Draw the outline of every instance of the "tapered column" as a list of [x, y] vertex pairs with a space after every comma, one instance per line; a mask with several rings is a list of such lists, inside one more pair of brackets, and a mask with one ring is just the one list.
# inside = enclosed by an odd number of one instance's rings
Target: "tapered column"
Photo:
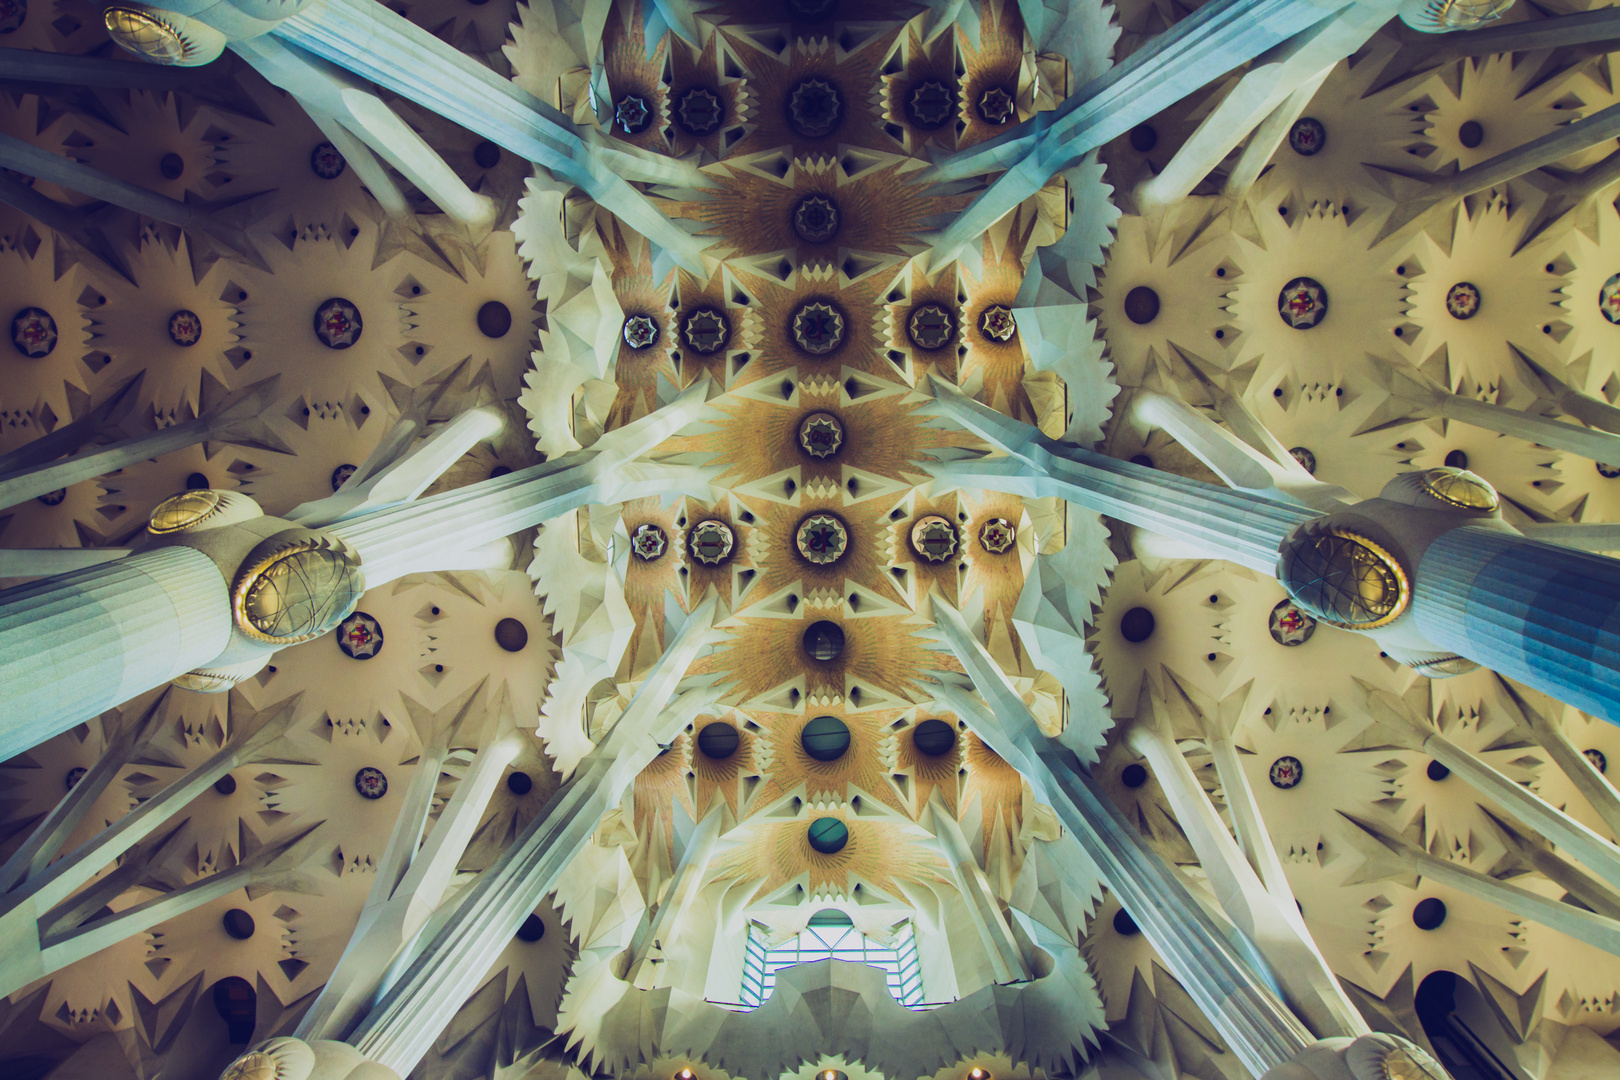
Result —
[[935, 696], [962, 719], [997, 753], [1021, 772], [1040, 800], [1047, 802], [1164, 961], [1246, 1069], [1256, 1076], [1293, 1058], [1314, 1040], [1305, 1028], [1278, 998], [1268, 980], [1260, 975], [1266, 965], [1250, 944], [1230, 938], [1189, 892], [1174, 869], [1157, 856], [1068, 749], [1042, 735], [1032, 715], [987, 650], [973, 636], [959, 612], [937, 596], [933, 599], [938, 635], [958, 660], [988, 707], [964, 687], [948, 683], [937, 686]]
[[517, 929], [593, 835], [602, 814], [617, 804], [637, 775], [680, 730], [718, 697], [713, 690], [692, 690], [677, 698], [677, 689], [690, 664], [706, 646], [719, 604], [712, 592], [687, 618], [614, 727], [549, 801], [515, 843], [468, 888], [450, 915], [421, 942], [408, 968], [371, 1009], [347, 1040], [367, 1058], [407, 1076], [478, 985]]
[[557, 178], [573, 184], [668, 253], [687, 270], [707, 277], [701, 253], [704, 244], [663, 215], [627, 178], [697, 188], [707, 183], [693, 165], [600, 142], [590, 142], [565, 116], [501, 76], [383, 6], [370, 0], [328, 0], [308, 7], [277, 25], [275, 36], [435, 112], [549, 170]]
[[[1184, 198], [1252, 132], [1302, 85], [1318, 85], [1335, 64], [1362, 46], [1398, 10], [1401, 0], [1360, 0], [1259, 58], [1159, 172], [1136, 190], [1138, 207], [1164, 206]], [[1286, 135], [1286, 128], [1275, 139]]]
[[6, 704], [0, 712], [0, 760], [12, 757], [144, 691], [215, 659], [225, 649], [232, 628], [226, 582], [217, 565], [200, 551], [170, 546], [0, 592], [0, 687], [4, 687]]
[[667, 892], [650, 922], [643, 922], [631, 947], [633, 958], [626, 979], [640, 989], [649, 990], [655, 987], [686, 914], [706, 881], [708, 869], [728, 814], [727, 805], [718, 799], [714, 806], [691, 831]]
[[1428, 547], [1416, 569], [1412, 606], [1418, 628], [1439, 648], [1448, 649], [1609, 721], [1620, 725], [1620, 561], [1534, 540], [1503, 530], [1468, 525], [1443, 534]]
[[69, 458], [38, 464], [0, 476], [0, 510], [92, 478], [171, 452], [207, 441], [240, 442], [289, 454], [290, 450], [262, 423], [262, 414], [273, 397], [279, 376], [273, 376], [228, 395], [225, 399], [212, 407], [205, 399], [202, 416]]
[[1146, 121], [1193, 92], [1315, 24], [1347, 5], [1339, 0], [1215, 0], [1200, 7], [1101, 76], [1077, 90], [1055, 111], [1040, 113], [995, 138], [939, 160], [922, 178], [943, 183], [1004, 170], [1004, 174], [964, 210], [935, 242], [933, 261], [937, 266], [955, 257], [964, 245], [1089, 152]]
[[957, 818], [945, 805], [937, 787], [928, 805], [927, 823], [934, 835], [939, 852], [946, 862], [974, 928], [991, 966], [991, 978], [999, 984], [1031, 979], [1032, 974], [983, 869], [975, 857]]
[[1620, 793], [1578, 748], [1569, 739], [1555, 720], [1534, 707], [1506, 680], [1498, 676], [1499, 702], [1548, 754], [1613, 833], [1620, 835]]
[[955, 387], [934, 379], [935, 409], [1008, 455], [997, 459], [962, 458], [925, 466], [940, 482], [1035, 497], [1055, 496], [1195, 546], [1210, 558], [1224, 558], [1268, 574], [1275, 572], [1279, 544], [1292, 528], [1318, 516], [1318, 511], [1241, 491], [1219, 488], [1051, 440], [1032, 427], [1011, 419], [965, 397]]

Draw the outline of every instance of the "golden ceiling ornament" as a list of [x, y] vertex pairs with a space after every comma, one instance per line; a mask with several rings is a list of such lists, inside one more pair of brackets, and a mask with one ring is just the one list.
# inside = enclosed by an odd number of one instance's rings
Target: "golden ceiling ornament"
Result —
[[1408, 609], [1411, 599], [1410, 579], [1403, 566], [1390, 552], [1366, 537], [1348, 529], [1330, 527], [1322, 531], [1298, 533], [1285, 542], [1279, 557], [1278, 578], [1295, 602], [1314, 617], [1335, 627], [1364, 631], [1387, 626]]
[[1453, 507], [1476, 511], [1491, 512], [1497, 510], [1501, 502], [1498, 493], [1485, 479], [1468, 470], [1452, 467], [1438, 467], [1427, 470], [1422, 477], [1422, 485], [1425, 492], [1441, 502]]
[[165, 500], [152, 511], [147, 528], [150, 533], [161, 535], [184, 531], [192, 528], [218, 513], [224, 501], [222, 493], [211, 489], [199, 489], [182, 492]]
[[1387, 1052], [1380, 1063], [1385, 1080], [1440, 1080], [1440, 1075], [1432, 1071], [1419, 1061], [1405, 1048], [1397, 1047]]
[[112, 40], [125, 50], [150, 62], [165, 66], [183, 66], [199, 51], [195, 43], [184, 34], [176, 23], [153, 11], [139, 7], [114, 4], [103, 11], [104, 24]]
[[257, 1051], [243, 1055], [228, 1065], [220, 1076], [220, 1080], [275, 1080], [277, 1073], [276, 1061], [268, 1054]]
[[947, 560], [957, 551], [958, 541], [956, 527], [946, 519], [937, 515], [928, 515], [918, 520], [912, 528], [910, 538], [912, 546], [916, 553], [931, 562], [939, 563]]
[[364, 591], [364, 577], [357, 563], [330, 539], [302, 530], [291, 530], [266, 539], [251, 552], [239, 571], [231, 592], [233, 618], [238, 628], [249, 638], [270, 644], [288, 645], [310, 640], [331, 630], [352, 613]]
[[1401, 12], [1403, 20], [1417, 29], [1429, 32], [1440, 32], [1472, 29], [1501, 18], [1516, 0], [1430, 0], [1414, 13]]

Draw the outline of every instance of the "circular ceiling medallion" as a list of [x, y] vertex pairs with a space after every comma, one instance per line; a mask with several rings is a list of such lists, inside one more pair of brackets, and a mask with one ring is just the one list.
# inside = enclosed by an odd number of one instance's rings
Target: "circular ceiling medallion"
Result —
[[360, 769], [355, 773], [354, 784], [357, 791], [361, 796], [369, 800], [376, 800], [381, 798], [387, 793], [388, 783], [385, 773], [374, 767], [367, 766]]
[[1428, 469], [1422, 476], [1422, 484], [1425, 492], [1441, 502], [1456, 508], [1487, 512], [1495, 511], [1500, 505], [1499, 495], [1491, 485], [1481, 477], [1465, 469], [1446, 467]]
[[506, 304], [495, 299], [483, 304], [478, 310], [475, 321], [480, 332], [486, 337], [496, 339], [503, 337], [510, 331], [513, 321], [510, 310]]
[[172, 152], [163, 155], [159, 161], [159, 172], [166, 180], [177, 180], [183, 175], [185, 167], [185, 159], [178, 154]]
[[943, 756], [956, 746], [957, 732], [953, 726], [937, 718], [922, 720], [913, 730], [912, 741], [917, 750], [926, 756], [935, 757]]
[[273, 537], [250, 554], [231, 591], [235, 624], [251, 639], [278, 645], [294, 644], [317, 637], [336, 627], [353, 609], [365, 587], [361, 570], [342, 553], [313, 539], [284, 542]]
[[128, 52], [159, 65], [170, 66], [180, 64], [192, 50], [183, 36], [169, 23], [144, 10], [114, 4], [103, 11], [103, 22], [113, 41]]
[[0, 0], [0, 34], [9, 34], [14, 32], [22, 26], [26, 18], [27, 10], [26, 0]]
[[1615, 324], [1620, 324], [1620, 272], [1608, 278], [1600, 288], [1599, 303], [1600, 311], [1608, 322]]
[[688, 538], [687, 548], [699, 562], [709, 565], [719, 565], [731, 554], [734, 543], [734, 535], [730, 527], [722, 521], [711, 519], [699, 523], [692, 530]]
[[837, 89], [824, 78], [811, 78], [798, 83], [789, 94], [788, 113], [792, 127], [802, 136], [817, 138], [831, 134], [838, 126], [842, 113], [841, 97]]
[[648, 103], [643, 97], [634, 94], [626, 96], [614, 104], [614, 125], [624, 133], [634, 135], [644, 131], [651, 125], [652, 113]]
[[1279, 579], [1299, 606], [1317, 618], [1343, 628], [1362, 630], [1379, 628], [1393, 621], [1407, 609], [1411, 596], [1408, 574], [1393, 556], [1373, 541], [1343, 529], [1320, 533], [1295, 535], [1283, 544], [1279, 559]]
[[473, 158], [476, 165], [480, 168], [486, 170], [495, 168], [501, 162], [502, 152], [500, 145], [488, 140], [483, 140], [473, 149]]
[[829, 565], [838, 561], [847, 551], [849, 540], [847, 529], [838, 518], [830, 514], [812, 514], [801, 523], [796, 533], [796, 545], [799, 552], [809, 562], [819, 565]]
[[1270, 767], [1268, 775], [1272, 785], [1280, 789], [1290, 789], [1296, 787], [1303, 779], [1303, 765], [1298, 758], [1284, 755], [1276, 759]]
[[64, 779], [66, 790], [72, 790], [88, 772], [88, 768], [81, 766], [75, 766], [68, 771]]
[[977, 108], [980, 116], [986, 123], [999, 126], [1005, 124], [1016, 117], [1015, 97], [1003, 87], [992, 87], [984, 92], [978, 101]]
[[1285, 646], [1298, 646], [1309, 640], [1314, 633], [1317, 624], [1315, 619], [1297, 606], [1292, 600], [1285, 598], [1272, 608], [1268, 621], [1269, 632], [1276, 642]]
[[795, 342], [808, 353], [819, 356], [829, 354], [841, 345], [844, 337], [845, 323], [842, 314], [826, 302], [812, 302], [802, 306], [795, 312], [792, 322], [792, 331]]
[[1017, 333], [1017, 324], [1011, 309], [1003, 305], [995, 305], [986, 309], [982, 314], [979, 321], [979, 328], [986, 337], [994, 341], [1004, 343], [1010, 341]]
[[1474, 119], [1462, 123], [1458, 129], [1458, 140], [1464, 148], [1471, 149], [1477, 148], [1483, 143], [1485, 136], [1485, 131], [1482, 124]]
[[1127, 789], [1138, 789], [1145, 785], [1149, 778], [1148, 770], [1140, 763], [1132, 763], [1125, 766], [1120, 773], [1120, 781]]
[[1310, 329], [1321, 323], [1328, 311], [1328, 295], [1324, 287], [1314, 279], [1307, 277], [1298, 277], [1287, 283], [1279, 293], [1278, 311], [1285, 324], [1297, 329]]
[[203, 329], [200, 317], [190, 310], [181, 309], [174, 312], [169, 318], [167, 327], [168, 335], [173, 343], [182, 347], [190, 347], [195, 345], [201, 340]]
[[330, 481], [331, 488], [335, 492], [339, 490], [357, 470], [357, 465], [345, 463], [336, 467], [331, 474]]
[[13, 317], [11, 330], [13, 343], [18, 352], [29, 358], [43, 358], [53, 351], [58, 341], [58, 330], [54, 319], [46, 310], [36, 307], [24, 307]]
[[622, 331], [623, 340], [634, 350], [643, 350], [651, 347], [658, 341], [660, 334], [659, 323], [652, 317], [645, 314], [633, 314], [626, 319]]
[[810, 846], [816, 851], [823, 854], [834, 854], [844, 849], [849, 839], [848, 829], [843, 821], [832, 817], [824, 817], [814, 820], [810, 825], [807, 833]]
[[149, 532], [160, 535], [182, 531], [193, 527], [214, 514], [220, 507], [223, 500], [219, 492], [207, 489], [187, 491], [164, 500], [151, 512], [147, 528]]
[[1445, 299], [1446, 309], [1451, 316], [1460, 320], [1467, 320], [1477, 314], [1480, 308], [1481, 294], [1477, 286], [1469, 282], [1459, 282], [1449, 289]]
[[1289, 448], [1289, 453], [1306, 472], [1314, 475], [1317, 467], [1317, 460], [1313, 452], [1304, 446], [1297, 446]]
[[661, 528], [651, 523], [643, 523], [634, 530], [631, 540], [632, 550], [643, 561], [653, 561], [659, 558], [666, 552], [668, 544], [667, 536]]
[[310, 156], [310, 166], [315, 175], [326, 180], [335, 179], [346, 170], [346, 160], [331, 142], [321, 142], [314, 147]]
[[1609, 479], [1620, 477], [1620, 465], [1613, 465], [1600, 462], [1595, 462], [1596, 471], [1603, 477]]
[[955, 332], [954, 319], [946, 309], [938, 305], [928, 304], [915, 309], [907, 323], [908, 336], [916, 346], [926, 351], [931, 351], [941, 348], [951, 340]]
[[736, 752], [740, 744], [740, 735], [736, 727], [723, 721], [716, 721], [705, 725], [699, 732], [696, 740], [698, 749], [704, 756], [712, 760], [727, 760]]
[[719, 128], [724, 118], [724, 106], [719, 96], [710, 89], [703, 87], [693, 87], [682, 94], [678, 99], [675, 111], [677, 122], [689, 134], [702, 136], [711, 133]]
[[851, 743], [851, 736], [847, 725], [836, 717], [824, 715], [813, 718], [807, 722], [801, 732], [800, 742], [803, 750], [813, 760], [825, 762], [836, 760], [846, 753]]
[[803, 645], [807, 654], [816, 661], [827, 662], [837, 659], [842, 653], [845, 643], [845, 635], [841, 627], [830, 621], [823, 620], [813, 623], [803, 634]]
[[911, 531], [910, 542], [916, 553], [932, 563], [944, 563], [955, 554], [958, 546], [958, 538], [955, 526], [942, 516], [930, 515], [917, 520]]
[[955, 110], [955, 93], [943, 83], [930, 80], [915, 86], [908, 100], [908, 110], [912, 120], [919, 128], [934, 129], [945, 125], [950, 119]]
[[358, 341], [362, 332], [362, 321], [360, 312], [352, 302], [340, 297], [326, 299], [318, 308], [314, 315], [313, 324], [315, 334], [323, 344], [332, 349], [347, 349]]
[[1131, 148], [1139, 153], [1145, 154], [1151, 151], [1158, 145], [1158, 135], [1156, 130], [1151, 124], [1143, 123], [1131, 129], [1128, 137]]
[[46, 506], [54, 506], [59, 505], [65, 500], [66, 494], [66, 488], [60, 488], [37, 497], [37, 501]]
[[533, 780], [528, 773], [519, 770], [509, 773], [506, 778], [506, 785], [510, 793], [521, 797], [533, 790]]
[[1600, 750], [1593, 748], [1582, 751], [1585, 757], [1598, 772], [1606, 774], [1606, 755]]
[[1302, 117], [1292, 125], [1288, 138], [1290, 148], [1302, 156], [1313, 156], [1321, 151], [1325, 145], [1326, 133], [1324, 125], [1313, 117]]
[[362, 611], [355, 611], [340, 623], [336, 631], [338, 645], [343, 653], [353, 659], [362, 660], [370, 659], [379, 653], [384, 643], [383, 631], [377, 619]]
[[843, 445], [844, 431], [841, 423], [837, 417], [828, 412], [815, 412], [806, 417], [799, 426], [798, 437], [800, 446], [809, 456], [820, 459], [830, 458], [836, 455]]
[[233, 908], [224, 913], [222, 919], [222, 925], [229, 936], [236, 940], [247, 940], [253, 937], [256, 930], [255, 921], [250, 913], [240, 908]]
[[1012, 522], [1004, 518], [990, 518], [981, 525], [978, 534], [980, 544], [983, 549], [994, 554], [1003, 554], [1012, 549], [1016, 541], [1017, 531]]
[[1420, 901], [1414, 906], [1412, 919], [1415, 925], [1420, 929], [1427, 931], [1438, 929], [1444, 922], [1447, 916], [1447, 907], [1440, 898], [1430, 897]]
[[1138, 325], [1145, 325], [1154, 321], [1162, 308], [1160, 298], [1155, 289], [1145, 286], [1137, 286], [1128, 291], [1123, 304], [1124, 313], [1131, 322]]
[[824, 195], [816, 194], [802, 199], [795, 208], [792, 222], [795, 233], [807, 243], [824, 243], [832, 240], [839, 230], [840, 222], [840, 212], [833, 200]]
[[1378, 1062], [1378, 1066], [1386, 1080], [1444, 1080], [1445, 1074], [1426, 1054], [1423, 1058], [1436, 1066], [1431, 1068], [1418, 1060], [1412, 1050], [1416, 1048], [1396, 1047], [1387, 1051]]
[[1155, 617], [1149, 609], [1139, 606], [1128, 609], [1120, 619], [1119, 628], [1122, 637], [1127, 641], [1133, 643], [1140, 643], [1148, 639], [1154, 632], [1156, 625]]
[[505, 651], [514, 653], [522, 651], [528, 643], [529, 633], [524, 623], [515, 618], [507, 617], [499, 620], [494, 628], [494, 638], [499, 647]]
[[714, 354], [724, 346], [729, 335], [729, 326], [724, 316], [715, 310], [706, 308], [695, 311], [688, 316], [682, 328], [682, 332], [687, 342], [693, 349], [702, 354]]

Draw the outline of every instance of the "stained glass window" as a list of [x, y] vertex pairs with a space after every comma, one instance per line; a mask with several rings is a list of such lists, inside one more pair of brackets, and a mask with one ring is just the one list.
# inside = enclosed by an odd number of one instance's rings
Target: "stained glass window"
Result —
[[897, 931], [890, 946], [868, 938], [854, 927], [846, 913], [831, 909], [815, 913], [805, 931], [774, 947], [767, 947], [765, 930], [750, 923], [740, 995], [741, 1004], [751, 1008], [761, 1006], [773, 992], [779, 970], [830, 958], [875, 967], [884, 972], [890, 994], [907, 1008], [922, 1008], [924, 1000], [916, 943], [910, 922]]

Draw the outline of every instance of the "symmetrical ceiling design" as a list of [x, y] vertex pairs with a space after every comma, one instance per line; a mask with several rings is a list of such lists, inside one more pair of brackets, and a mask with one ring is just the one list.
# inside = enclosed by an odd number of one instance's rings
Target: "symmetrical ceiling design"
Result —
[[[293, 98], [232, 55], [152, 88], [45, 83], [0, 63], [0, 134], [191, 206], [197, 223], [181, 228], [14, 169], [0, 142], [0, 320], [0, 455], [87, 416], [104, 444], [185, 423], [240, 390], [251, 407], [212, 436], [0, 511], [2, 548], [119, 548], [136, 540], [159, 502], [188, 488], [240, 492], [277, 517], [331, 495], [412, 416], [430, 426], [488, 407], [492, 431], [426, 489], [447, 492], [584, 449], [697, 389], [696, 417], [646, 455], [692, 489], [590, 505], [513, 536], [499, 551], [371, 588], [333, 633], [282, 650], [240, 682], [165, 684], [0, 764], [0, 857], [9, 857], [100, 760], [114, 776], [62, 844], [71, 859], [179, 778], [231, 750], [229, 770], [86, 882], [61, 933], [216, 878], [232, 888], [17, 986], [0, 1003], [0, 1074], [25, 1078], [213, 1078], [252, 1042], [297, 1033], [399, 859], [478, 789], [488, 796], [421, 914], [451, 912], [611, 733], [707, 600], [715, 621], [683, 684], [701, 704], [612, 806], [410, 1075], [426, 1078], [622, 1077], [1244, 1077], [1245, 1067], [1094, 870], [1068, 861], [1054, 809], [946, 703], [964, 670], [939, 626], [957, 612], [1044, 733], [1076, 753], [1109, 798], [1212, 913], [1225, 903], [1183, 796], [1243, 842], [1250, 798], [1312, 939], [1369, 1026], [1432, 1048], [1426, 978], [1454, 972], [1456, 1011], [1488, 1038], [1507, 1078], [1606, 1076], [1620, 1065], [1620, 959], [1443, 880], [1418, 854], [1613, 921], [1620, 899], [1503, 806], [1439, 763], [1413, 726], [1442, 736], [1612, 843], [1616, 816], [1545, 745], [1554, 729], [1601, 772], [1620, 759], [1616, 727], [1482, 669], [1434, 680], [1297, 607], [1274, 579], [1062, 501], [959, 487], [929, 471], [986, 446], [939, 415], [945, 386], [1054, 437], [1184, 478], [1222, 481], [1153, 411], [1168, 396], [1213, 422], [1248, 415], [1318, 480], [1371, 499], [1397, 474], [1448, 464], [1486, 477], [1516, 527], [1612, 523], [1620, 512], [1618, 467], [1452, 418], [1436, 394], [1555, 416], [1556, 381], [1611, 404], [1620, 398], [1620, 181], [1570, 197], [1579, 170], [1609, 166], [1614, 140], [1462, 198], [1443, 194], [1443, 179], [1618, 103], [1607, 42], [1471, 56], [1393, 22], [1326, 74], [1256, 180], [1233, 188], [1242, 150], [1169, 204], [1141, 197], [1243, 72], [1220, 78], [1065, 169], [947, 261], [934, 242], [991, 179], [935, 182], [931, 164], [1045, 113], [1192, 12], [1176, 2], [776, 0], [689, 5], [650, 0], [402, 0], [387, 7], [562, 113], [595, 141], [677, 160], [669, 183], [636, 182], [638, 197], [703, 249], [699, 273], [568, 183], [401, 97], [382, 97], [494, 215], [463, 222], [391, 169], [405, 205], [390, 208]], [[738, 1011], [746, 949], [787, 941], [830, 907], [879, 944], [914, 933], [929, 1011], [904, 1010], [872, 969], [790, 968], [758, 1012]], [[99, 4], [0, 0], [0, 46], [139, 65], [107, 39]], [[1514, 8], [1525, 23], [1576, 12], [1563, 2]], [[483, 789], [478, 754], [507, 754]]]

